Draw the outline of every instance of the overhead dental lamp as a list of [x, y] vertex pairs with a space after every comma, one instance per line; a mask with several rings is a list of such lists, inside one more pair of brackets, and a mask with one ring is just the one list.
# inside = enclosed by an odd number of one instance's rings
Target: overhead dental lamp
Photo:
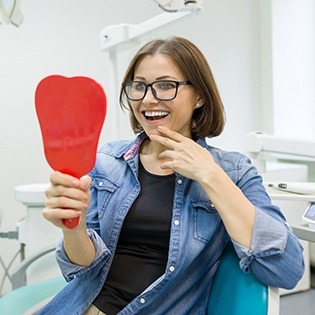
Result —
[[167, 12], [175, 12], [185, 10], [190, 10], [193, 8], [197, 9], [195, 8], [203, 9], [203, 1], [193, 0], [153, 0], [154, 2], [158, 4], [160, 8]]
[[22, 24], [23, 20], [23, 14], [21, 13], [20, 6], [20, 1], [18, 0], [0, 0], [0, 24], [11, 24], [17, 27], [18, 27]]

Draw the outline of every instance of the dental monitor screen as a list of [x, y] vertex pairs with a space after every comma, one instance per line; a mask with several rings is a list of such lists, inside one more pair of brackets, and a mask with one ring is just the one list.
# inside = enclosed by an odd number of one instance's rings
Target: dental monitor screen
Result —
[[309, 225], [310, 228], [315, 229], [315, 203], [311, 203], [306, 210], [303, 216], [303, 219], [307, 221]]

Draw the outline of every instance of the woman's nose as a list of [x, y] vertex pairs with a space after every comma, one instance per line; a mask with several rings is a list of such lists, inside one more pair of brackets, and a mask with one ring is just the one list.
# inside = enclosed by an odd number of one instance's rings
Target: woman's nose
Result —
[[157, 103], [158, 101], [154, 95], [154, 94], [153, 90], [151, 86], [149, 86], [145, 95], [142, 101], [144, 102], [142, 103]]

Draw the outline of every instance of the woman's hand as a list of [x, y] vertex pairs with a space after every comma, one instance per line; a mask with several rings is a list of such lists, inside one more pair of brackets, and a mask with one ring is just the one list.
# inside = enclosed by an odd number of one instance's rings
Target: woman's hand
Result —
[[171, 169], [186, 177], [199, 182], [208, 181], [213, 171], [214, 171], [219, 167], [214, 161], [209, 151], [199, 145], [191, 139], [184, 136], [163, 126], [159, 126], [158, 129], [161, 135], [150, 135], [150, 140], [157, 142], [167, 148], [167, 149], [160, 153], [159, 158], [167, 160], [161, 164], [161, 168], [166, 169]]
[[210, 153], [204, 148], [200, 146], [192, 140], [163, 126], [157, 127], [161, 135], [153, 135], [149, 138], [168, 148], [160, 154], [159, 157], [167, 160], [160, 166], [163, 168], [169, 168], [188, 178], [199, 182], [214, 205], [222, 219], [225, 226], [231, 238], [241, 245], [251, 248], [251, 242], [254, 223], [255, 211], [254, 207], [237, 186], [232, 182], [228, 176], [213, 159]]
[[[84, 266], [89, 266], [93, 260], [95, 255], [95, 249], [93, 244], [87, 233], [86, 226], [86, 214], [90, 200], [90, 194], [89, 190], [91, 183], [91, 178], [88, 176], [84, 176], [79, 179], [56, 171], [52, 173], [50, 178], [51, 184], [46, 191], [47, 200], [43, 212], [44, 217], [55, 225], [62, 228], [64, 237], [63, 242], [63, 246], [69, 260], [76, 264]], [[79, 216], [80, 218], [79, 224], [73, 229], [69, 229], [63, 224], [62, 219], [72, 219]]]
[[82, 178], [78, 179], [69, 175], [56, 171], [51, 174], [50, 180], [51, 184], [45, 192], [47, 198], [43, 212], [43, 216], [49, 221], [60, 228], [67, 229], [63, 224], [62, 219], [72, 219], [79, 216], [80, 218], [80, 222], [77, 228], [80, 226], [85, 226], [86, 219], [85, 221], [86, 214], [90, 200], [90, 193], [89, 191], [91, 182], [91, 178], [88, 176], [83, 176]]

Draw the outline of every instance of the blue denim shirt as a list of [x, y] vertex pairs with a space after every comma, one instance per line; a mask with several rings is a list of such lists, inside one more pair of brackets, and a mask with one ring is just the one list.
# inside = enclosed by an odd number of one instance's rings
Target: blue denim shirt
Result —
[[[123, 315], [132, 314], [154, 315], [169, 314], [206, 314], [209, 293], [214, 275], [217, 269], [222, 252], [230, 238], [217, 211], [200, 185], [196, 182], [176, 173], [175, 191], [168, 260], [165, 273], [117, 314]], [[92, 178], [91, 195], [91, 202], [87, 218], [88, 231], [96, 249], [95, 259], [89, 267], [84, 267], [73, 264], [68, 260], [61, 242], [56, 252], [57, 260], [64, 276], [69, 283], [56, 297], [37, 314], [54, 315], [83, 314], [101, 290], [111, 265], [120, 231], [127, 213], [141, 190], [137, 177], [140, 145], [146, 135], [140, 134], [134, 141], [117, 141], [107, 144], [98, 152], [96, 164], [90, 174]], [[273, 205], [262, 184], [262, 178], [246, 156], [235, 152], [228, 152], [209, 146], [204, 139], [199, 139], [198, 143], [209, 150], [216, 162], [228, 175], [255, 207], [255, 221], [251, 248], [246, 248], [231, 240], [240, 259], [240, 267], [246, 272], [252, 272], [265, 284], [276, 287], [293, 288], [304, 273], [304, 265], [301, 245], [288, 226], [279, 208]]]

